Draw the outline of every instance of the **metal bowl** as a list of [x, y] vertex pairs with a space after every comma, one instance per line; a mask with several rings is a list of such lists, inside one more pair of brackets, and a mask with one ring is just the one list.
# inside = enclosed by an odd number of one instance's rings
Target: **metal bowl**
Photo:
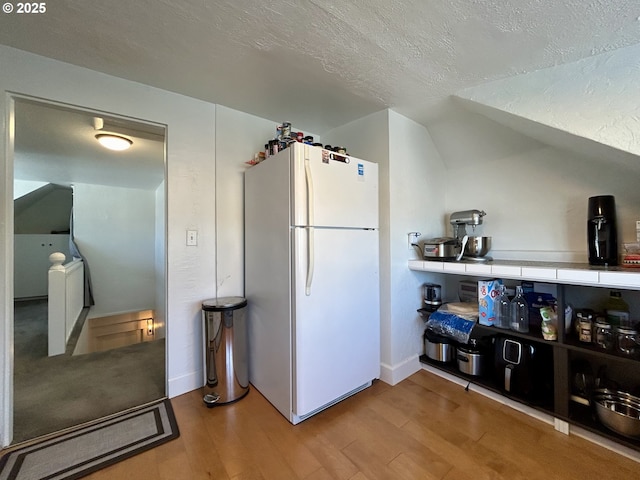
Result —
[[478, 257], [483, 257], [490, 251], [491, 247], [491, 237], [487, 236], [469, 236], [465, 247], [464, 254], [466, 256], [480, 258]]
[[610, 391], [600, 391], [594, 395], [593, 400], [599, 420], [608, 428], [624, 436], [631, 438], [640, 438], [640, 398], [634, 396], [623, 392], [618, 392]]

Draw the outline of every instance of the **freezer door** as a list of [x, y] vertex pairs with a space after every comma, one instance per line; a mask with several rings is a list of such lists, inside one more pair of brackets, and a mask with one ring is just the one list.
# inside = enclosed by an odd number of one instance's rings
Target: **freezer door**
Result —
[[[294, 361], [293, 414], [302, 417], [315, 411], [380, 376], [380, 325], [379, 300], [378, 231], [361, 230], [306, 228], [294, 228], [294, 343], [293, 347]], [[314, 269], [312, 281], [307, 291], [308, 234], [314, 235]]]
[[293, 167], [293, 225], [299, 225], [369, 228], [378, 228], [378, 168], [377, 164], [353, 157], [341, 156], [320, 148], [296, 143], [291, 148]]

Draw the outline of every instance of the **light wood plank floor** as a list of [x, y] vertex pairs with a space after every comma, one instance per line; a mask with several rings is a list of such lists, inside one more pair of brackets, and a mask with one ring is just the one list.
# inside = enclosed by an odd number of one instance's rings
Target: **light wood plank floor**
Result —
[[424, 371], [420, 371], [394, 387], [378, 381], [370, 388], [295, 426], [290, 425], [253, 387], [245, 398], [233, 404], [207, 409], [202, 402], [201, 392], [195, 391], [172, 399], [181, 434], [178, 439], [86, 477], [91, 480], [120, 479], [212, 479], [216, 480], [275, 479], [340, 479], [363, 480], [386, 479], [466, 480], [493, 479], [581, 479], [640, 479], [640, 464], [575, 436], [567, 436], [555, 431], [553, 427]]

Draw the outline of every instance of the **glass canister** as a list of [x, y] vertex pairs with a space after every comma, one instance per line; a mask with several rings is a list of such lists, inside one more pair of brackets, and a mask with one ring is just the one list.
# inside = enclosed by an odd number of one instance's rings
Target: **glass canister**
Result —
[[595, 343], [600, 347], [607, 350], [611, 350], [614, 345], [614, 338], [612, 328], [610, 323], [603, 318], [598, 318], [595, 323], [594, 334], [595, 332]]
[[576, 312], [576, 317], [575, 324], [576, 334], [578, 338], [581, 342], [587, 343], [591, 343], [593, 339], [592, 334], [593, 327], [595, 316], [595, 312], [589, 309], [581, 309]]
[[617, 333], [617, 348], [620, 353], [627, 355], [632, 356], [638, 353], [640, 347], [639, 342], [638, 332], [635, 328], [629, 327], [618, 327], [616, 331]]
[[510, 303], [511, 314], [510, 325], [511, 329], [515, 331], [524, 333], [529, 332], [529, 308], [523, 293], [523, 288], [519, 284], [516, 288], [516, 295]]
[[578, 317], [578, 338], [580, 342], [587, 343], [592, 343], [592, 337], [593, 323], [591, 317]]
[[505, 285], [501, 284], [498, 287], [499, 296], [494, 300], [494, 311], [495, 321], [494, 325], [499, 328], [505, 329], [509, 329], [511, 316], [510, 311], [510, 301], [507, 294]]

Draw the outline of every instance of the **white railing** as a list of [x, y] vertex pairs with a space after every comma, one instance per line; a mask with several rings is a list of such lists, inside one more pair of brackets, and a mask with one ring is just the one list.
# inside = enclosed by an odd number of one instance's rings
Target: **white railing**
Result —
[[66, 258], [64, 254], [57, 252], [50, 255], [49, 259], [52, 264], [48, 273], [48, 355], [51, 356], [65, 353], [66, 344], [84, 305], [84, 266], [82, 260], [75, 258], [67, 264], [63, 265]]

